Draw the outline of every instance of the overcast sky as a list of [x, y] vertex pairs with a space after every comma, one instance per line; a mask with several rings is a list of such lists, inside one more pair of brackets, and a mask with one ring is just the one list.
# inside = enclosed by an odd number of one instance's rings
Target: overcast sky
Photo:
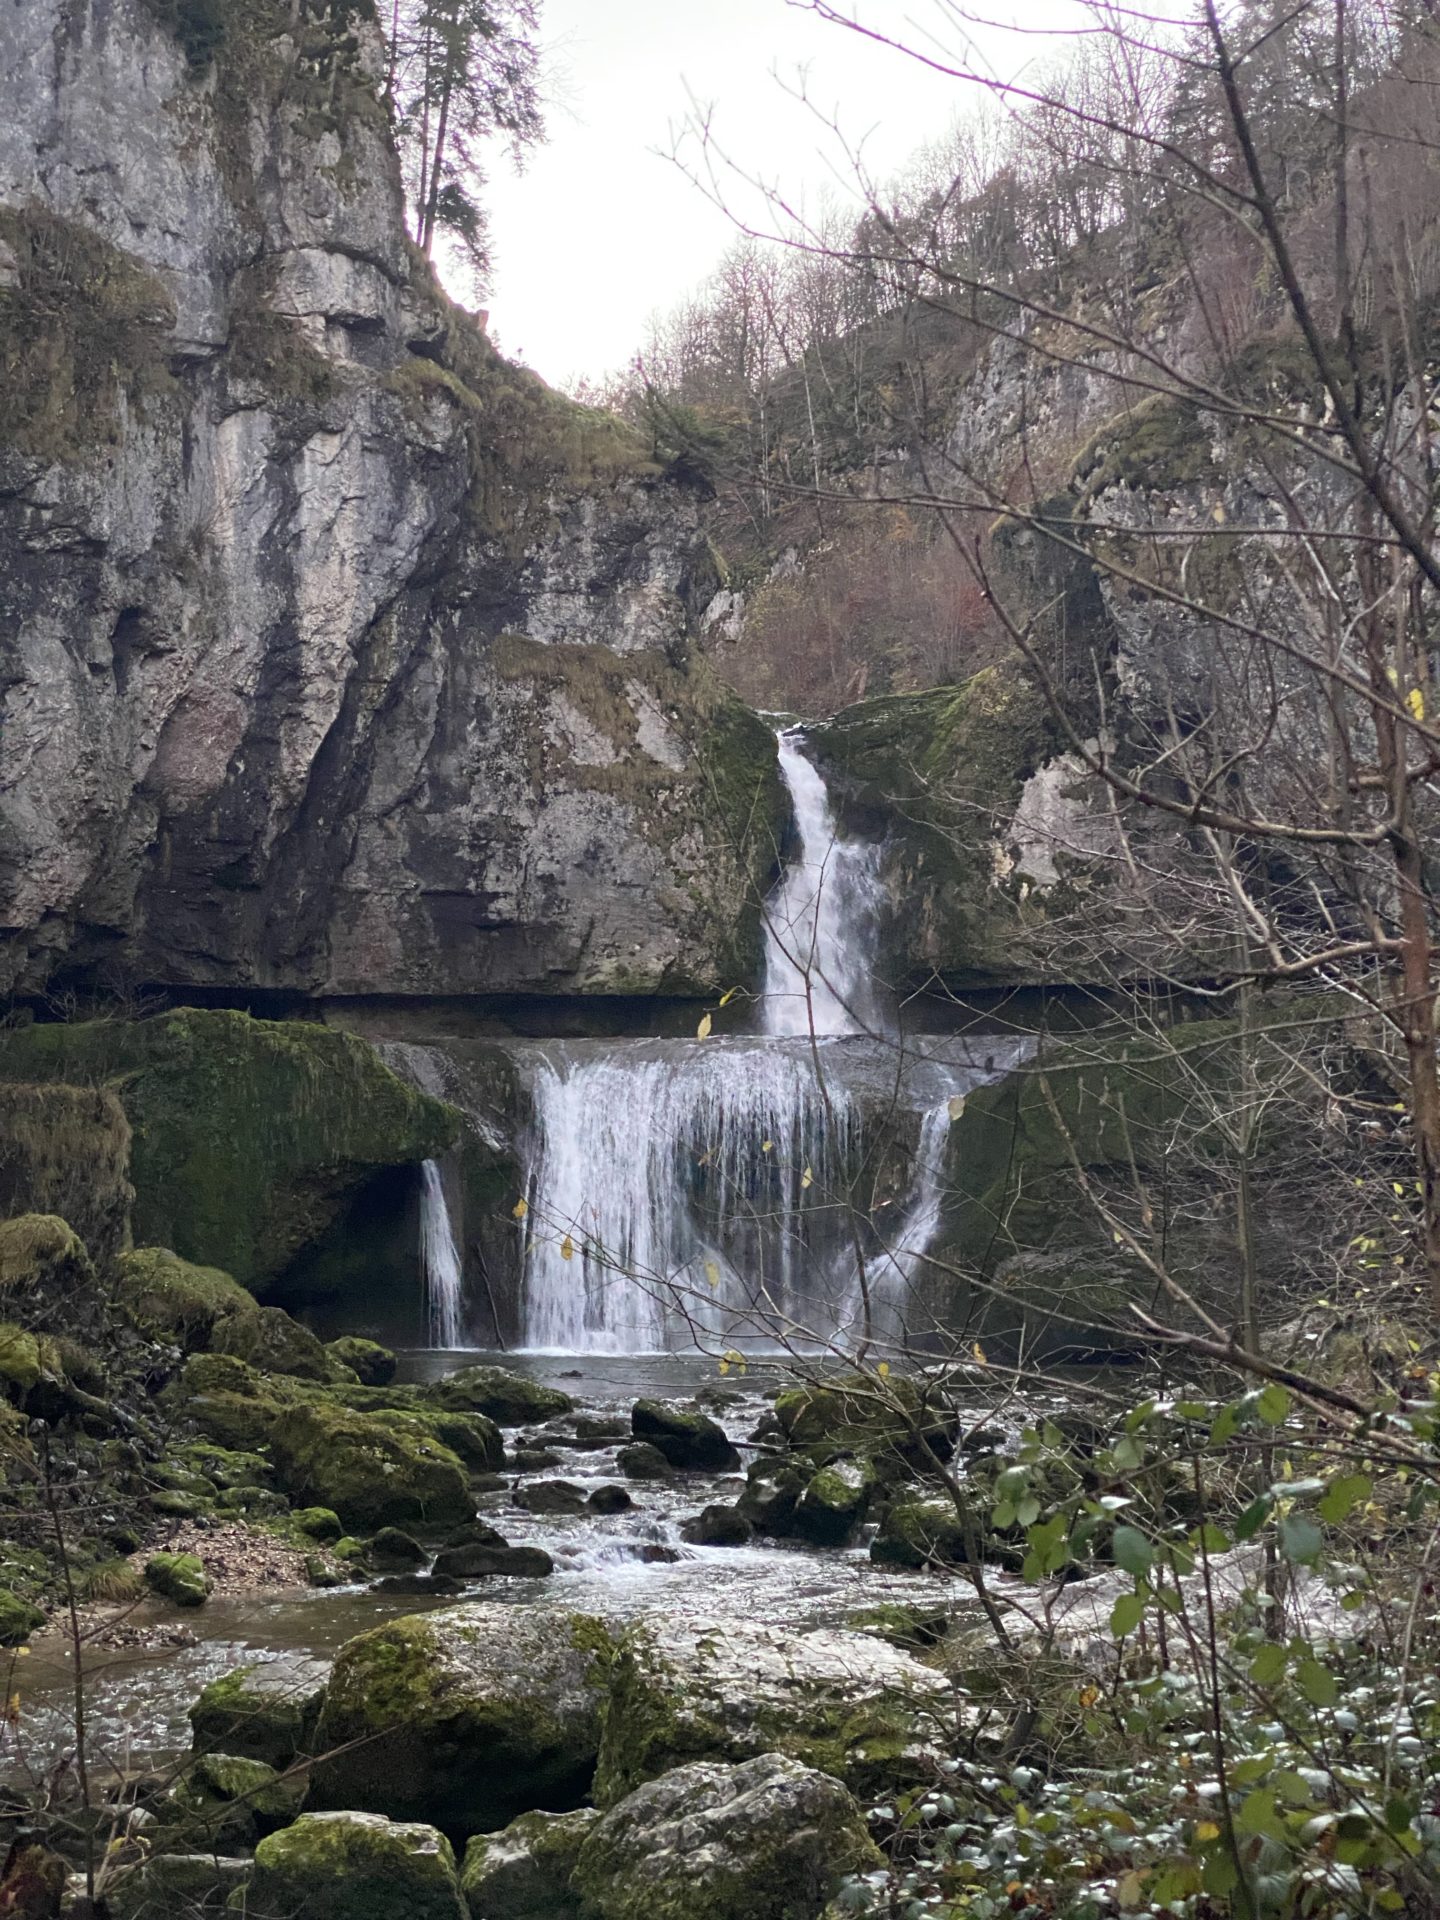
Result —
[[[544, 39], [563, 99], [550, 113], [550, 136], [519, 177], [498, 162], [489, 192], [496, 263], [490, 325], [502, 348], [557, 384], [622, 367], [640, 343], [648, 315], [669, 306], [704, 278], [736, 231], [666, 157], [695, 99], [714, 108], [713, 129], [736, 161], [810, 203], [827, 188], [842, 194], [842, 156], [811, 110], [787, 94], [803, 68], [809, 99], [839, 121], [879, 175], [897, 170], [915, 147], [944, 130], [956, 113], [956, 85], [782, 0], [544, 0]], [[935, 0], [868, 0], [861, 15], [892, 33], [917, 38], [942, 24]], [[1074, 0], [1026, 0], [1020, 17], [1032, 27], [1073, 15]], [[987, 57], [1013, 75], [1021, 55], [1012, 39], [989, 35]], [[1004, 0], [989, 11], [1008, 18], [1012, 6]]]

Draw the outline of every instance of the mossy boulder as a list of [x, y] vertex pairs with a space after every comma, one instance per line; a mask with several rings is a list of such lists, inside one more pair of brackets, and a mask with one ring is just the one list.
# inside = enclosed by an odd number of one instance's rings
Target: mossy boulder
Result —
[[198, 1394], [186, 1402], [185, 1413], [192, 1422], [222, 1448], [252, 1452], [266, 1446], [283, 1409], [281, 1403], [265, 1397], [214, 1389]]
[[876, 1481], [873, 1470], [866, 1461], [842, 1458], [814, 1473], [806, 1483], [795, 1505], [787, 1530], [794, 1536], [819, 1546], [838, 1547], [850, 1543], [866, 1516]]
[[211, 1343], [214, 1352], [234, 1356], [263, 1372], [283, 1374], [319, 1383], [337, 1378], [353, 1380], [350, 1368], [340, 1368], [316, 1336], [279, 1307], [257, 1307], [252, 1304], [250, 1312], [229, 1315], [216, 1326]]
[[431, 1388], [426, 1398], [439, 1409], [482, 1414], [501, 1427], [540, 1424], [573, 1411], [573, 1403], [568, 1395], [516, 1372], [495, 1366], [479, 1365], [458, 1369]]
[[634, 1442], [618, 1449], [616, 1459], [619, 1470], [631, 1479], [658, 1481], [669, 1480], [672, 1470], [663, 1453], [649, 1442]]
[[153, 1556], [147, 1561], [144, 1571], [145, 1582], [157, 1593], [180, 1607], [193, 1608], [201, 1606], [210, 1594], [211, 1582], [203, 1563], [197, 1555], [186, 1553], [162, 1553]]
[[923, 1771], [925, 1746], [953, 1719], [953, 1693], [944, 1678], [898, 1650], [865, 1635], [829, 1629], [801, 1633], [747, 1621], [664, 1619], [640, 1622], [626, 1632], [616, 1652], [595, 1783], [596, 1803], [610, 1806], [643, 1782], [698, 1759], [740, 1761], [776, 1751], [835, 1775], [857, 1790], [886, 1792]]
[[188, 1712], [196, 1754], [221, 1753], [264, 1763], [274, 1769], [286, 1769], [298, 1756], [310, 1750], [324, 1689], [279, 1665], [248, 1664], [211, 1681]]
[[362, 1385], [380, 1387], [388, 1385], [394, 1378], [399, 1363], [395, 1353], [377, 1342], [356, 1336], [343, 1336], [327, 1343], [326, 1351], [338, 1364], [351, 1370]]
[[26, 1325], [53, 1324], [58, 1303], [63, 1303], [67, 1320], [73, 1325], [98, 1298], [97, 1277], [90, 1256], [80, 1237], [64, 1219], [53, 1215], [28, 1214], [0, 1222], [0, 1312]]
[[332, 1508], [348, 1527], [370, 1532], [386, 1526], [453, 1526], [473, 1517], [475, 1508], [461, 1460], [429, 1434], [320, 1402], [299, 1403], [279, 1411], [269, 1436], [279, 1484], [295, 1501]]
[[631, 1424], [634, 1439], [654, 1446], [672, 1468], [726, 1473], [740, 1468], [740, 1457], [721, 1425], [701, 1412], [652, 1399], [640, 1399], [632, 1407]]
[[777, 1395], [774, 1412], [791, 1447], [867, 1453], [918, 1468], [948, 1459], [954, 1451], [957, 1420], [947, 1397], [928, 1383], [893, 1374], [882, 1377], [858, 1373], [833, 1381], [799, 1386]]
[[854, 1800], [838, 1779], [774, 1752], [740, 1764], [700, 1763], [682, 1767], [636, 1790], [602, 1816], [584, 1837], [572, 1882], [594, 1920], [817, 1920], [844, 1877], [884, 1865]]
[[8, 1388], [21, 1399], [43, 1379], [58, 1369], [58, 1359], [52, 1344], [11, 1321], [0, 1320], [0, 1393]]
[[156, 1853], [113, 1880], [107, 1890], [106, 1903], [113, 1920], [161, 1920], [170, 1915], [194, 1920], [224, 1912], [228, 1898], [246, 1888], [254, 1866], [249, 1858], [220, 1856], [210, 1853]]
[[162, 1835], [178, 1849], [227, 1853], [249, 1848], [263, 1835], [289, 1823], [299, 1812], [305, 1785], [300, 1779], [283, 1779], [276, 1769], [256, 1759], [217, 1753], [196, 1755], [156, 1812]]
[[904, 1568], [953, 1567], [988, 1562], [1016, 1569], [1024, 1557], [1024, 1549], [994, 1533], [977, 1510], [960, 1511], [951, 1500], [921, 1497], [893, 1501], [884, 1512], [869, 1551], [874, 1564]]
[[344, 1536], [344, 1525], [333, 1509], [322, 1506], [310, 1506], [291, 1511], [290, 1524], [307, 1538], [325, 1544], [334, 1543]]
[[0, 1587], [0, 1647], [14, 1647], [22, 1645], [45, 1624], [46, 1615], [38, 1608], [6, 1588]]
[[217, 1326], [231, 1316], [250, 1315], [256, 1311], [255, 1297], [220, 1269], [195, 1265], [166, 1248], [144, 1247], [123, 1254], [117, 1262], [116, 1300], [128, 1317], [144, 1333], [173, 1340], [190, 1352], [207, 1347]]
[[[94, 1086], [30, 1085], [12, 1082], [0, 1083], [0, 1215], [9, 1221], [25, 1215], [59, 1216], [72, 1228], [98, 1264], [108, 1263], [126, 1242], [133, 1191], [129, 1178], [131, 1130], [120, 1102], [111, 1090]], [[6, 1291], [6, 1255], [0, 1248], [0, 1292]]]
[[758, 1532], [776, 1536], [787, 1535], [799, 1499], [808, 1482], [807, 1461], [783, 1455], [763, 1455], [752, 1462], [747, 1472], [746, 1486], [737, 1503], [739, 1511]]
[[499, 1833], [472, 1836], [466, 1848], [460, 1882], [472, 1914], [487, 1920], [583, 1920], [580, 1896], [571, 1890], [571, 1880], [583, 1843], [601, 1816], [597, 1810], [588, 1808], [565, 1814], [534, 1812], [522, 1815]]
[[506, 1458], [503, 1438], [495, 1422], [482, 1414], [454, 1412], [422, 1406], [403, 1410], [379, 1410], [368, 1417], [399, 1432], [409, 1432], [429, 1437], [450, 1450], [474, 1471], [495, 1472], [504, 1467]]
[[453, 1836], [498, 1829], [525, 1810], [571, 1811], [586, 1799], [598, 1749], [609, 1635], [589, 1618], [494, 1605], [467, 1605], [389, 1622], [345, 1644], [335, 1661], [317, 1734], [318, 1760], [312, 1780], [311, 1805], [387, 1810], [399, 1817], [431, 1820]]
[[119, 1099], [132, 1128], [133, 1235], [142, 1245], [167, 1247], [196, 1264], [219, 1268], [262, 1295], [296, 1258], [338, 1221], [349, 1199], [382, 1167], [418, 1163], [448, 1148], [461, 1128], [457, 1112], [400, 1081], [368, 1045], [354, 1036], [313, 1023], [258, 1020], [237, 1012], [185, 1009], [148, 1020], [33, 1025], [0, 1033], [0, 1079], [9, 1082], [77, 1082], [109, 1087]]
[[460, 1890], [454, 1855], [448, 1840], [431, 1826], [394, 1821], [370, 1812], [305, 1813], [292, 1826], [263, 1840], [256, 1849], [253, 1878], [242, 1896], [244, 1912], [258, 1920], [304, 1915], [305, 1920], [470, 1920]]

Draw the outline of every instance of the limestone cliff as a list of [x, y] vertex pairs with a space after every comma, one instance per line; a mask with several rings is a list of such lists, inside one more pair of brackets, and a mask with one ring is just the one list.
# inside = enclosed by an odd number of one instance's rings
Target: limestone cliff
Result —
[[769, 732], [688, 656], [689, 611], [710, 588], [693, 491], [662, 476], [616, 422], [565, 402], [495, 354], [407, 245], [370, 0], [221, 0], [199, 11], [162, 0], [26, 0], [0, 26], [0, 988], [141, 984], [323, 995], [705, 991], [749, 968], [779, 801]]

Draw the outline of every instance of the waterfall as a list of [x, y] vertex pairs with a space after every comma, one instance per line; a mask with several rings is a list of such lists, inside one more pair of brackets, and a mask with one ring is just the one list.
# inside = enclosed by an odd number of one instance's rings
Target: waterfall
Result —
[[434, 1160], [425, 1160], [421, 1168], [420, 1249], [425, 1288], [427, 1339], [431, 1348], [452, 1349], [462, 1345], [461, 1309], [463, 1285], [462, 1264], [454, 1238], [440, 1168]]
[[763, 1031], [773, 1036], [834, 1036], [878, 1031], [881, 1023], [876, 982], [879, 917], [883, 897], [879, 871], [880, 847], [839, 838], [823, 776], [802, 750], [800, 731], [791, 729], [778, 734], [779, 768], [792, 802], [799, 856], [791, 862], [766, 903], [764, 985], [761, 1007]]

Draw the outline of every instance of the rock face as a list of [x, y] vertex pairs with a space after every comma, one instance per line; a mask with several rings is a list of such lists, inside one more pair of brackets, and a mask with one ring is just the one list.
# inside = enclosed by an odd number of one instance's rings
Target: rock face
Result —
[[742, 1765], [700, 1764], [682, 1767], [637, 1790], [606, 1814], [583, 1841], [572, 1882], [598, 1920], [816, 1920], [844, 1876], [881, 1863], [853, 1799], [837, 1779], [775, 1754], [766, 1754]]
[[391, 1622], [348, 1642], [337, 1658], [316, 1738], [322, 1759], [314, 1770], [310, 1805], [374, 1810], [431, 1821], [453, 1836], [496, 1830], [525, 1810], [573, 1810], [587, 1795], [599, 1746], [602, 1686], [598, 1655], [609, 1643], [599, 1623], [580, 1616], [542, 1615], [501, 1605], [467, 1605]]
[[37, 0], [6, 19], [6, 110], [0, 121], [0, 694], [6, 749], [0, 796], [0, 986], [36, 990], [52, 977], [331, 994], [706, 991], [749, 968], [780, 801], [770, 732], [687, 658], [687, 621], [713, 585], [692, 490], [665, 480], [618, 422], [565, 402], [502, 360], [438, 290], [407, 244], [391, 136], [377, 94], [384, 58], [374, 20], [338, 0], [219, 8], [218, 44], [183, 39], [150, 0]]

